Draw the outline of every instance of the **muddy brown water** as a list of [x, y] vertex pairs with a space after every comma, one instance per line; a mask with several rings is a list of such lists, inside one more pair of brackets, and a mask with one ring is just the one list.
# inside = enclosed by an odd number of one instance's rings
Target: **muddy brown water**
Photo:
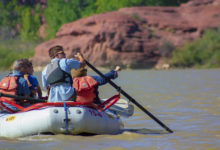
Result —
[[[120, 72], [120, 77], [114, 82], [117, 84], [137, 101], [142, 105], [156, 117], [175, 132], [171, 134], [168, 133], [149, 117], [138, 108], [136, 108], [133, 116], [129, 118], [122, 118], [125, 125], [125, 128], [121, 134], [115, 135], [76, 136], [68, 135], [39, 135], [12, 139], [0, 138], [0, 150], [58, 150], [62, 149], [67, 150], [125, 150], [134, 150], [147, 150], [145, 149], [154, 150], [220, 150], [220, 69], [194, 70], [188, 70], [124, 70]], [[105, 98], [117, 93], [116, 90], [109, 85], [105, 85], [100, 88], [101, 97]], [[5, 72], [1, 72], [0, 77], [6, 74]], [[40, 80], [40, 73], [36, 73], [39, 80]]]

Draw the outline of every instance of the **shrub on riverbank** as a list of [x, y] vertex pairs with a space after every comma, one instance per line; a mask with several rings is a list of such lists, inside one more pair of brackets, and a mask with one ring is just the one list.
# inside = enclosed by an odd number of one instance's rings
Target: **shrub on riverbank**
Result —
[[33, 56], [34, 54], [34, 47], [38, 44], [40, 43], [36, 42], [33, 43], [29, 42], [22, 42], [19, 40], [9, 40], [5, 41], [1, 41], [0, 48], [0, 70], [10, 70], [10, 67], [12, 64], [16, 59], [25, 58], [29, 58]]
[[173, 51], [171, 61], [170, 59], [170, 64], [172, 67], [191, 68], [191, 67], [198, 68], [215, 68], [220, 67], [220, 27], [216, 30], [206, 30], [202, 37], [190, 43], [184, 45], [184, 46], [177, 49]]

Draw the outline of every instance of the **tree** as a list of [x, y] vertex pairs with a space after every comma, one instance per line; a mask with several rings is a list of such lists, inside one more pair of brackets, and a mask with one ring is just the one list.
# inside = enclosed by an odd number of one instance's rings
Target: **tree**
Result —
[[0, 18], [0, 26], [7, 26], [13, 28], [16, 26], [17, 18], [17, 14], [15, 10], [15, 9], [17, 6], [17, 0], [13, 0], [9, 2], [2, 1], [1, 3], [0, 1], [0, 11], [1, 9]]
[[44, 12], [44, 14], [46, 21], [48, 25], [47, 34], [47, 39], [49, 39], [54, 38], [56, 33], [62, 24], [73, 21], [79, 18], [80, 18], [80, 11], [81, 9], [80, 4], [80, 0], [48, 0], [47, 3], [47, 7]]
[[80, 3], [81, 10], [80, 13], [80, 17], [85, 17], [93, 15], [96, 11], [97, 8], [95, 4], [96, 0], [81, 0]]
[[24, 41], [34, 40], [38, 39], [38, 30], [40, 26], [40, 16], [39, 12], [40, 8], [40, 6], [39, 4], [35, 6], [35, 9], [31, 9], [30, 7], [26, 6], [24, 6], [20, 7], [20, 19], [21, 29], [20, 33], [21, 35], [21, 39]]

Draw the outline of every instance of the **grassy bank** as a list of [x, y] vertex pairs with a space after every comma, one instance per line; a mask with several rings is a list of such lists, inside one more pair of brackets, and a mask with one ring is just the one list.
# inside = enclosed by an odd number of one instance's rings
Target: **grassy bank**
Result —
[[11, 40], [1, 41], [0, 48], [0, 70], [10, 70], [10, 68], [13, 63], [16, 59], [25, 58], [29, 58], [33, 56], [34, 54], [34, 49], [39, 42], [22, 42], [21, 40], [15, 39], [17, 40]]
[[220, 27], [216, 30], [208, 30], [204, 33], [202, 37], [192, 42], [185, 44], [184, 46], [177, 49], [173, 51], [172, 56], [172, 57], [169, 62], [170, 62], [171, 67], [178, 68], [219, 68], [220, 66]]

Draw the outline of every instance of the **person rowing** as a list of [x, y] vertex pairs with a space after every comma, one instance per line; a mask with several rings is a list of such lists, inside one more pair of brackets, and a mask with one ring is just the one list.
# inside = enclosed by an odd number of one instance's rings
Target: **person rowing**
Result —
[[45, 68], [42, 73], [42, 81], [43, 87], [47, 88], [48, 102], [57, 102], [70, 100], [74, 100], [75, 96], [74, 88], [72, 86], [72, 79], [70, 74], [70, 70], [73, 69], [77, 69], [84, 65], [83, 56], [79, 53], [76, 54], [76, 58], [80, 59], [78, 60], [72, 58], [70, 59], [66, 59], [66, 55], [62, 46], [57, 45], [49, 49], [49, 55], [51, 59], [51, 63], [48, 64]]

